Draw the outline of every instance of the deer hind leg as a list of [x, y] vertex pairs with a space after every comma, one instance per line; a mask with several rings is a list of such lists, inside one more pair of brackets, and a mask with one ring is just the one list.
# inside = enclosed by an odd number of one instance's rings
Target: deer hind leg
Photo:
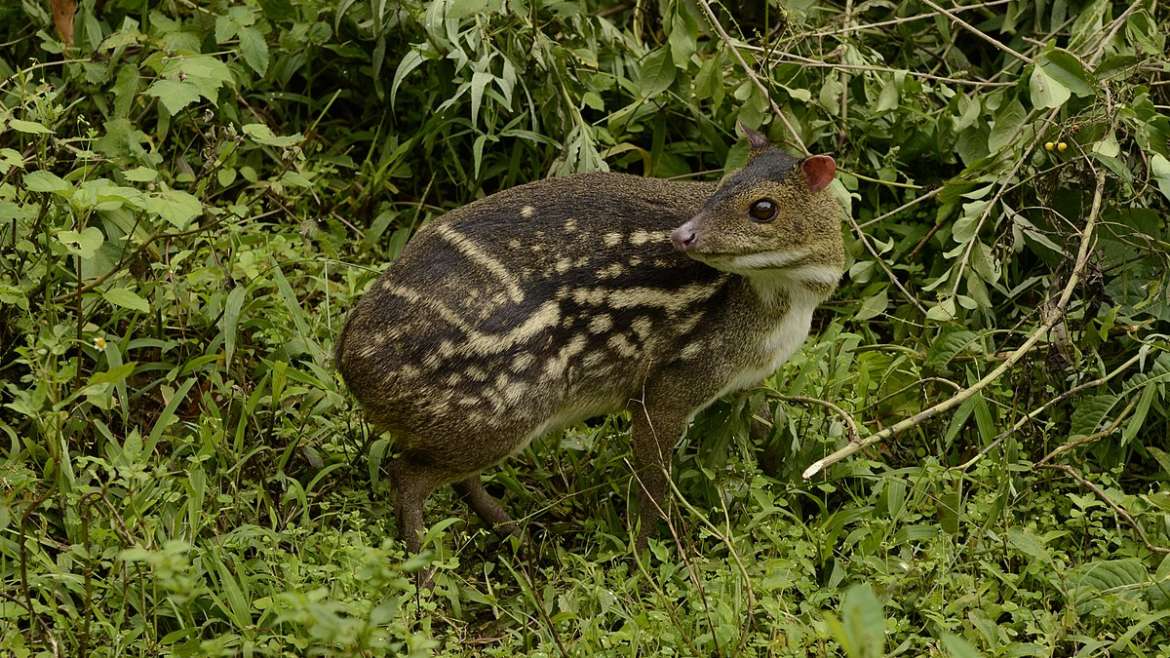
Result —
[[518, 526], [511, 518], [496, 498], [486, 491], [478, 473], [452, 484], [454, 490], [491, 529], [501, 535], [518, 535], [520, 531]]

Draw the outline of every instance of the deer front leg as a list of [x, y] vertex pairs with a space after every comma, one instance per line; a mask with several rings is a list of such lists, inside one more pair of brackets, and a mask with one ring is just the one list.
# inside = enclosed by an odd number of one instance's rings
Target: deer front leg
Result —
[[637, 403], [632, 407], [633, 421], [632, 435], [635, 483], [639, 492], [639, 517], [640, 525], [635, 546], [640, 552], [646, 548], [648, 538], [656, 533], [658, 520], [669, 519], [670, 489], [670, 476], [673, 451], [686, 430], [687, 416], [673, 411], [668, 408]]

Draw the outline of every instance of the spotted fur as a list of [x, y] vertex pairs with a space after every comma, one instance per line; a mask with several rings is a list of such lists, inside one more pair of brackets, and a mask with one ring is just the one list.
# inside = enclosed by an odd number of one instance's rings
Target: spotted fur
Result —
[[[758, 383], [797, 349], [807, 333], [813, 308], [831, 293], [842, 268], [841, 210], [823, 191], [811, 193], [801, 175], [801, 161], [768, 147], [755, 149], [747, 167], [716, 184], [671, 182], [602, 172], [547, 180], [506, 190], [451, 212], [423, 227], [354, 308], [338, 342], [337, 361], [346, 382], [379, 428], [391, 431], [400, 454], [391, 468], [399, 494], [396, 509], [409, 546], [417, 548], [422, 501], [432, 488], [452, 481], [486, 520], [509, 529], [515, 527], [477, 481], [479, 472], [523, 448], [532, 438], [590, 416], [630, 408], [633, 412], [636, 474], [641, 482], [643, 538], [663, 504], [669, 452], [695, 413], [722, 394]], [[744, 216], [746, 206], [761, 195], [777, 200], [783, 215], [771, 226], [758, 225]], [[672, 231], [686, 224], [696, 227], [698, 249], [684, 254], [672, 245]]]

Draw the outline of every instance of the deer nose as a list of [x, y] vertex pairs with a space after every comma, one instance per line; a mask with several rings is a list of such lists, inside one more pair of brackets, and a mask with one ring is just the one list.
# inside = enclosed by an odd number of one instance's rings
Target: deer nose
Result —
[[674, 230], [671, 234], [671, 239], [677, 250], [685, 252], [694, 245], [697, 239], [696, 232], [691, 222], [687, 222]]

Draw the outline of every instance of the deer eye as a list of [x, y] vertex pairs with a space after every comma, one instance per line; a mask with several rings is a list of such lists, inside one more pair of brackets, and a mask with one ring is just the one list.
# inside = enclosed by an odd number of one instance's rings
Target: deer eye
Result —
[[753, 202], [749, 209], [749, 215], [754, 221], [762, 223], [773, 220], [777, 211], [777, 206], [775, 201], [765, 198]]

